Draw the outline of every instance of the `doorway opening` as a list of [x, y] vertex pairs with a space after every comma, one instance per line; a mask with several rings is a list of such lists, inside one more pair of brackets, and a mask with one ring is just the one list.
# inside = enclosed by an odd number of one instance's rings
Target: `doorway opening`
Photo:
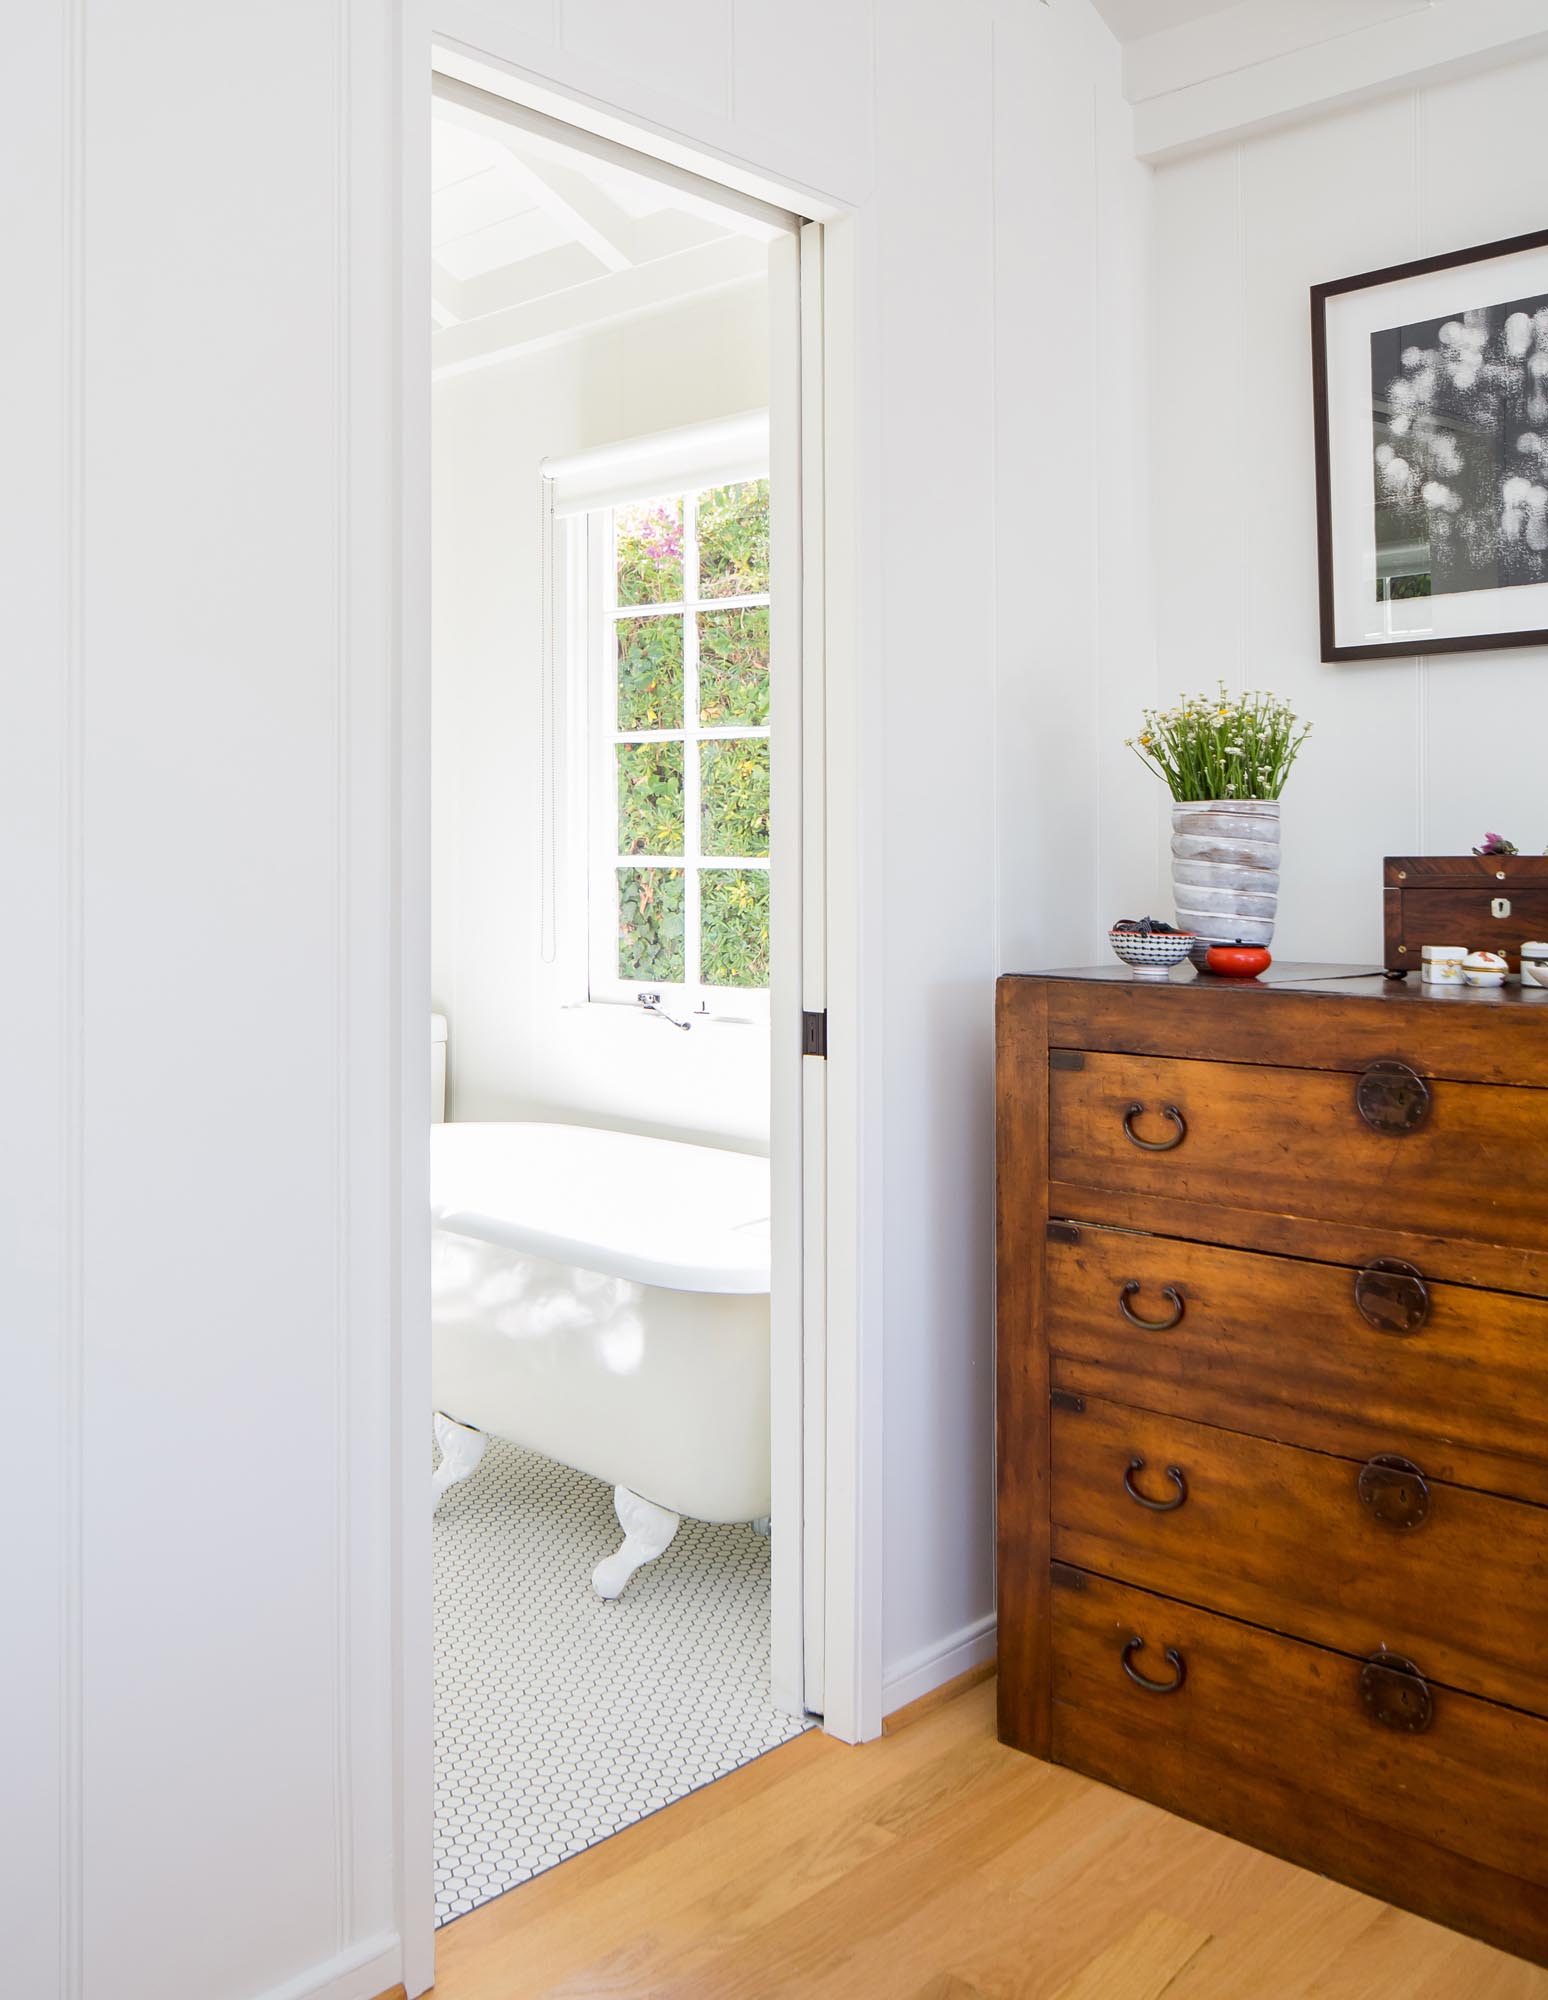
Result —
[[436, 1706], [436, 1922], [449, 1921], [799, 1733], [822, 1709], [822, 1440], [806, 1417], [821, 1388], [820, 1217], [821, 1055], [808, 1035], [822, 907], [809, 801], [822, 721], [802, 692], [812, 666], [802, 558], [814, 500], [800, 473], [814, 430], [801, 302], [821, 258], [819, 232], [796, 216], [577, 130], [453, 74], [436, 74], [431, 119], [432, 481], [432, 1329]]

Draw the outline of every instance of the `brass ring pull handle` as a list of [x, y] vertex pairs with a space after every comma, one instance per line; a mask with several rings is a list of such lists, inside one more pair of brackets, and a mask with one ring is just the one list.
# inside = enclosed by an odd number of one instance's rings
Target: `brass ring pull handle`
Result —
[[1165, 1332], [1177, 1326], [1184, 1314], [1184, 1300], [1175, 1286], [1165, 1287], [1162, 1294], [1171, 1304], [1173, 1309], [1170, 1318], [1155, 1320], [1147, 1319], [1134, 1312], [1127, 1302], [1142, 1289], [1138, 1281], [1129, 1281], [1123, 1285], [1119, 1297], [1119, 1309], [1123, 1316], [1131, 1325], [1148, 1332]]
[[1428, 1318], [1431, 1308], [1430, 1294], [1419, 1269], [1401, 1259], [1378, 1259], [1357, 1271], [1354, 1282], [1354, 1302], [1365, 1321], [1376, 1330], [1402, 1337], [1418, 1331]]
[[1176, 1489], [1174, 1496], [1163, 1500], [1153, 1499], [1140, 1492], [1133, 1482], [1133, 1475], [1143, 1470], [1147, 1461], [1137, 1455], [1130, 1460], [1123, 1478], [1124, 1490], [1133, 1501], [1151, 1511], [1172, 1511], [1182, 1506], [1188, 1497], [1188, 1491], [1183, 1471], [1176, 1464], [1166, 1467], [1166, 1475]]
[[1185, 1662], [1176, 1648], [1169, 1647], [1164, 1650], [1163, 1658], [1173, 1670], [1173, 1678], [1169, 1681], [1153, 1680], [1137, 1671], [1131, 1663], [1131, 1656], [1143, 1648], [1145, 1643], [1142, 1637], [1134, 1636], [1125, 1643], [1121, 1655], [1122, 1670], [1134, 1684], [1147, 1692], [1157, 1694], [1169, 1694], [1182, 1689], [1186, 1676]]
[[1151, 1152], [1164, 1152], [1174, 1149], [1181, 1144], [1186, 1136], [1187, 1129], [1183, 1114], [1175, 1105], [1162, 1106], [1160, 1115], [1171, 1121], [1175, 1127], [1174, 1136], [1160, 1141], [1145, 1140], [1134, 1131], [1132, 1121], [1144, 1112], [1146, 1107], [1140, 1102], [1130, 1104], [1123, 1118], [1123, 1129], [1126, 1137], [1138, 1148]]

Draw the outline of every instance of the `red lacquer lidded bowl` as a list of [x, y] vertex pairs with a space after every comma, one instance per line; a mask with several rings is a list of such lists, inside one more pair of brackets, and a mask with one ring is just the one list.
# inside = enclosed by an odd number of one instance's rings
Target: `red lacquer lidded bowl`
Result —
[[1264, 947], [1238, 944], [1213, 944], [1207, 952], [1206, 965], [1208, 973], [1221, 977], [1243, 979], [1255, 978], [1269, 967], [1272, 961], [1270, 952]]

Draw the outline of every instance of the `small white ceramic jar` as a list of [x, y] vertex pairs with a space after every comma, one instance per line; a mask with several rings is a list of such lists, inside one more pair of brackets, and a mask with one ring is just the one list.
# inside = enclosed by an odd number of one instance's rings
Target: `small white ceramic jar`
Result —
[[1548, 987], [1548, 942], [1530, 941], [1522, 944], [1520, 956], [1522, 984], [1529, 986], [1533, 984]]
[[1508, 961], [1499, 954], [1487, 951], [1477, 951], [1467, 954], [1463, 962], [1464, 980], [1471, 987], [1499, 987], [1504, 985], [1508, 970]]
[[1468, 956], [1467, 948], [1459, 945], [1424, 945], [1422, 949], [1422, 983], [1461, 986], [1464, 982], [1464, 962]]

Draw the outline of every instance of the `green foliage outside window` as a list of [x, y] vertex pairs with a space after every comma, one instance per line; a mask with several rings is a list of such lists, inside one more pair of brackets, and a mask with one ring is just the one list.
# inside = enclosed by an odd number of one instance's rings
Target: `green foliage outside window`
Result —
[[617, 602], [621, 606], [676, 602], [683, 598], [683, 524], [681, 499], [675, 498], [617, 509], [615, 523]]
[[[629, 983], [761, 989], [769, 984], [769, 870], [735, 865], [770, 853], [770, 762], [766, 734], [699, 740], [675, 732], [732, 727], [766, 731], [770, 704], [769, 607], [717, 605], [715, 599], [768, 593], [769, 487], [764, 479], [709, 489], [695, 496], [698, 604], [684, 600], [693, 549], [685, 545], [685, 500], [678, 496], [614, 510], [615, 603], [626, 615], [615, 619], [616, 729], [621, 736], [673, 731], [674, 739], [616, 744], [617, 854], [641, 857], [640, 865], [617, 868], [617, 976]], [[685, 787], [688, 755], [699, 757], [700, 805], [697, 854], [718, 859], [718, 866], [650, 865], [646, 857], [686, 856]], [[686, 715], [685, 618], [697, 621], [697, 715]], [[686, 927], [693, 896], [697, 896], [699, 964], [686, 965]], [[671, 607], [644, 616], [627, 613], [647, 606]]]
[[769, 876], [767, 870], [701, 870], [701, 979], [705, 985], [759, 989], [769, 984]]
[[701, 743], [701, 849], [706, 855], [760, 857], [769, 853], [770, 788], [768, 739], [719, 739]]
[[684, 850], [684, 747], [681, 741], [652, 741], [640, 744], [622, 744], [617, 747], [618, 849], [619, 854], [682, 854]]
[[767, 725], [769, 717], [769, 612], [766, 605], [699, 613], [699, 703], [701, 723], [707, 727], [733, 724]]
[[683, 624], [681, 616], [667, 614], [618, 621], [615, 629], [617, 649], [617, 727], [621, 732], [682, 728], [684, 701]]
[[685, 880], [682, 868], [621, 868], [617, 871], [619, 920], [618, 966], [621, 979], [680, 984], [684, 980]]
[[769, 588], [769, 482], [765, 479], [711, 489], [699, 495], [697, 512], [701, 595], [707, 598], [765, 593]]

